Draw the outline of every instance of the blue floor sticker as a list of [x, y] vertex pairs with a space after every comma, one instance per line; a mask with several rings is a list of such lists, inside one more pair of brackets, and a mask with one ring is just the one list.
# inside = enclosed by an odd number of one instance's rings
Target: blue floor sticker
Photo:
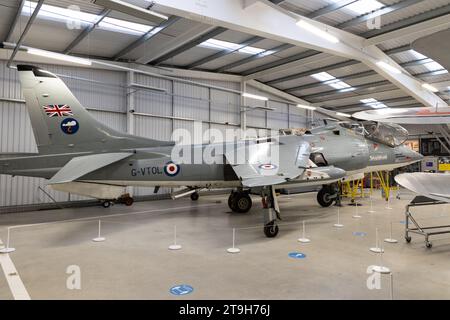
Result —
[[406, 224], [406, 222], [407, 221], [403, 220], [399, 222], [402, 224]]
[[306, 258], [306, 255], [302, 253], [298, 252], [291, 252], [290, 254], [289, 252], [289, 257], [297, 259], [301, 259]]
[[367, 233], [365, 232], [353, 232], [353, 233], [354, 236], [358, 236], [363, 237], [367, 235]]
[[192, 286], [188, 285], [179, 285], [175, 286], [170, 289], [170, 293], [174, 295], [180, 295], [178, 296], [185, 295], [192, 293], [194, 289], [193, 288]]

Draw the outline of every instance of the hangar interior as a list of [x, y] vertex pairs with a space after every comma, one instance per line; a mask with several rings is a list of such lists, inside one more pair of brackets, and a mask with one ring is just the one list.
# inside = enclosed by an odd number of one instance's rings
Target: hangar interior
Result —
[[[117, 131], [169, 142], [178, 128], [194, 137], [194, 144], [211, 143], [211, 131], [248, 130], [246, 138], [255, 139], [267, 137], [271, 131], [290, 128], [320, 128], [327, 119], [349, 120], [354, 112], [379, 109], [447, 106], [450, 99], [450, 74], [440, 63], [412, 48], [415, 40], [450, 28], [450, 0], [197, 0], [193, 1], [97, 0], [0, 0], [0, 153], [38, 153], [37, 147], [16, 64], [34, 65], [58, 76], [95, 119]], [[118, 203], [106, 209], [94, 198], [50, 189], [45, 178], [0, 174], [0, 245], [18, 250], [0, 255], [5, 277], [0, 277], [0, 299], [176, 299], [180, 297], [170, 289], [182, 284], [195, 288], [187, 297], [197, 299], [449, 299], [450, 276], [446, 267], [450, 241], [444, 234], [436, 236], [432, 249], [417, 237], [410, 243], [405, 242], [405, 207], [415, 196], [383, 173], [364, 176], [360, 190], [354, 181], [344, 186], [342, 206], [320, 207], [316, 201], [317, 186], [282, 192], [278, 199], [282, 208], [281, 233], [276, 239], [265, 239], [261, 232], [260, 196], [251, 194], [254, 205], [249, 213], [232, 213], [226, 204], [230, 189], [202, 188], [197, 202], [187, 198], [171, 200], [170, 196], [182, 188], [163, 186], [155, 193], [155, 187], [130, 186], [125, 189], [137, 201], [130, 207]], [[401, 124], [410, 133], [406, 145], [425, 156], [424, 160], [407, 167], [406, 171], [446, 172], [450, 157], [450, 132], [446, 124]], [[446, 203], [421, 208], [420, 222], [442, 225], [450, 224]], [[82, 289], [67, 288], [68, 267], [79, 266], [82, 273]], [[392, 271], [380, 274], [379, 283], [369, 286], [371, 265], [388, 266]], [[167, 250], [168, 245], [178, 243], [181, 250]], [[227, 253], [230, 246], [242, 250], [237, 254]], [[375, 246], [385, 251], [381, 254], [368, 251]], [[395, 236], [397, 243], [382, 242]], [[307, 235], [311, 243], [300, 242]], [[106, 241], [90, 241], [96, 236]]]

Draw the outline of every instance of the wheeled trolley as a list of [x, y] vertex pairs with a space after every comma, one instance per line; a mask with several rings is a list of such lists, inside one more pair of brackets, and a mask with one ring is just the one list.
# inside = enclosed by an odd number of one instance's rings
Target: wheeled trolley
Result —
[[[434, 235], [450, 233], [450, 225], [429, 226], [425, 227], [421, 226], [414, 218], [410, 208], [413, 207], [426, 206], [431, 205], [446, 204], [446, 202], [439, 201], [423, 196], [417, 196], [406, 206], [405, 217], [405, 239], [407, 243], [411, 242], [411, 238], [409, 234], [413, 233], [421, 235], [425, 237], [425, 243], [427, 248], [431, 248], [432, 244], [429, 238]], [[414, 227], [410, 228], [410, 222]], [[436, 230], [434, 231], [427, 231], [429, 230]]]

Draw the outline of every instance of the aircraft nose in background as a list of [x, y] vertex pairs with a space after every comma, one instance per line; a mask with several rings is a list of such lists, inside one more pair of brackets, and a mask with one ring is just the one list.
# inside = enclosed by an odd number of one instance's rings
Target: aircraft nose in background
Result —
[[425, 157], [423, 155], [415, 151], [408, 149], [408, 151], [406, 155], [406, 156], [411, 158], [412, 160], [416, 162], [421, 160]]

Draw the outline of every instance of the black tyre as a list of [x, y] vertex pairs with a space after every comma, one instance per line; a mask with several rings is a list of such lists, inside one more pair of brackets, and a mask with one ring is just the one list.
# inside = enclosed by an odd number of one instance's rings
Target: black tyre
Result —
[[272, 221], [264, 226], [264, 233], [266, 237], [271, 238], [276, 237], [279, 231], [279, 227]]
[[232, 201], [232, 209], [234, 212], [241, 213], [246, 213], [250, 210], [252, 206], [252, 202], [251, 198], [248, 194], [243, 192], [239, 192], [234, 195]]
[[195, 192], [191, 194], [190, 197], [192, 201], [197, 201], [199, 198], [199, 196], [198, 192]]
[[410, 243], [412, 239], [410, 239], [412, 238], [408, 236], [406, 237], [405, 238], [406, 242], [409, 243]]
[[109, 201], [104, 201], [103, 200], [102, 205], [104, 208], [109, 208], [111, 206], [111, 202]]
[[333, 196], [328, 188], [323, 188], [318, 192], [317, 196], [317, 200], [319, 204], [323, 207], [327, 207], [331, 206], [335, 198], [331, 196]]
[[130, 206], [134, 203], [134, 199], [132, 197], [128, 197], [124, 199], [124, 203], [126, 206]]

